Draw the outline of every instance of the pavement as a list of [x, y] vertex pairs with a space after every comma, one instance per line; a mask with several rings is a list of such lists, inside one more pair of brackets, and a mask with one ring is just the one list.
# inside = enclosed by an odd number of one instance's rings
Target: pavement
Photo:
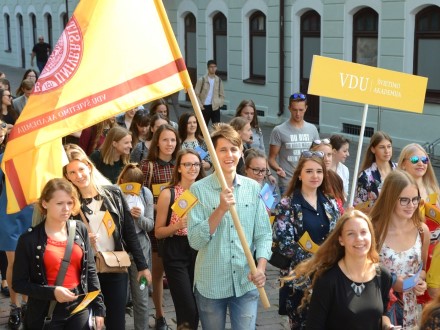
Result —
[[[265, 288], [270, 304], [270, 308], [264, 309], [260, 303], [258, 308], [257, 325], [257, 329], [261, 330], [265, 329], [269, 330], [280, 330], [289, 329], [287, 317], [278, 315], [278, 281], [279, 273], [277, 269], [268, 264], [267, 273], [267, 280]], [[16, 89], [19, 85], [25, 70], [21, 68], [16, 68], [0, 65], [0, 71], [5, 72], [11, 83], [11, 89], [14, 93]], [[169, 291], [164, 289], [164, 309], [166, 318], [170, 329], [176, 329], [176, 323], [174, 307]], [[7, 324], [9, 313], [9, 299], [0, 294], [0, 329], [7, 329]], [[170, 114], [171, 120], [177, 121], [177, 117], [182, 113], [190, 110], [188, 103], [182, 102], [175, 108], [170, 105]], [[345, 164], [349, 169], [352, 176], [355, 166], [356, 152], [358, 145], [358, 141], [352, 141], [351, 146], [351, 155], [347, 160]], [[263, 124], [262, 129], [267, 152], [269, 149], [268, 144], [273, 125], [267, 125]], [[151, 298], [149, 303], [150, 309], [150, 328], [154, 328], [154, 305]], [[126, 330], [134, 329], [133, 320], [132, 316], [126, 315]], [[221, 119], [225, 122], [229, 121], [232, 117], [222, 114]], [[393, 159], [397, 160], [400, 150], [394, 149], [394, 155]], [[362, 147], [362, 154], [363, 154], [368, 142], [367, 140]], [[439, 177], [439, 167], [434, 167], [437, 177]], [[230, 329], [230, 324], [227, 324], [227, 329]], [[322, 139], [329, 136], [321, 136]]]

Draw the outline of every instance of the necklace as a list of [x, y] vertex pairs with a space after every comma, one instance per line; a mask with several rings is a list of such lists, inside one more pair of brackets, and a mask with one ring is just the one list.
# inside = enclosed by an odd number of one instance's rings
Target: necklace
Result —
[[[350, 285], [356, 295], [356, 296], [360, 297], [362, 293], [365, 288], [364, 282], [365, 272], [363, 272], [360, 286], [353, 281], [351, 285]], [[349, 270], [347, 265], [345, 261], [345, 259], [343, 259], [344, 265], [347, 271], [347, 274], [350, 276], [348, 277], [352, 277]], [[365, 269], [365, 265], [364, 264], [363, 270]], [[350, 278], [349, 278], [350, 280], [352, 279]]]

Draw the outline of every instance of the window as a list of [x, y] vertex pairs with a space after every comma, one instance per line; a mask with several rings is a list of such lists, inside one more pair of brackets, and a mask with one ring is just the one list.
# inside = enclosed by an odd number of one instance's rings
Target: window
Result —
[[426, 96], [426, 102], [440, 103], [440, 69], [437, 62], [437, 57], [433, 55], [440, 53], [440, 7], [436, 6], [429, 6], [422, 10], [416, 15], [414, 57], [414, 74], [422, 76], [428, 77], [428, 84]]
[[266, 17], [260, 10], [251, 15], [249, 22], [250, 24], [250, 47], [249, 51], [250, 55], [250, 76], [248, 82], [263, 84], [265, 83], [266, 75]]
[[217, 13], [213, 18], [213, 30], [214, 52], [214, 58], [217, 64], [217, 75], [223, 79], [227, 79], [227, 20], [225, 16], [221, 13]]
[[353, 18], [353, 62], [377, 67], [378, 41], [378, 16], [377, 12], [370, 8], [363, 8], [356, 13]]
[[188, 13], [184, 18], [185, 28], [185, 57], [187, 69], [191, 80], [194, 86], [197, 79], [197, 39], [196, 22], [196, 18], [192, 13]]
[[37, 43], [37, 28], [36, 17], [34, 13], [30, 14], [31, 27], [32, 29], [31, 33], [32, 37], [33, 45]]
[[10, 20], [10, 16], [7, 14], [4, 15], [4, 16], [6, 31], [6, 47], [5, 51], [10, 52], [11, 52], [11, 31]]
[[61, 18], [63, 29], [65, 29], [68, 22], [68, 17], [67, 13], [62, 13]]
[[52, 30], [53, 32], [52, 25], [52, 19], [51, 14], [48, 13], [45, 15], [46, 19], [47, 29], [48, 41], [47, 41], [51, 48], [53, 47], [53, 43]]

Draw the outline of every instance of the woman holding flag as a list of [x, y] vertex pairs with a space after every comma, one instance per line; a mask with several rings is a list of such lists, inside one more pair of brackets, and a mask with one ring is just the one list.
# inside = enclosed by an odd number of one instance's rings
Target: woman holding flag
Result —
[[[124, 249], [131, 253], [138, 270], [137, 280], [144, 276], [151, 284], [151, 275], [137, 237], [134, 222], [128, 206], [120, 189], [111, 185], [95, 167], [84, 151], [76, 145], [68, 144], [65, 148], [69, 163], [63, 167], [64, 176], [76, 187], [79, 193], [81, 205], [80, 209], [81, 217], [88, 228], [90, 240], [95, 249], [101, 251], [120, 251]], [[98, 273], [107, 313], [105, 324], [107, 330], [119, 330], [125, 328], [125, 308], [127, 297], [128, 273]], [[109, 220], [104, 223], [104, 219]]]
[[[89, 330], [89, 309], [85, 308], [75, 314], [71, 314], [84, 298], [85, 293], [96, 291], [97, 295], [89, 305], [95, 316], [96, 329], [102, 329], [104, 324], [105, 308], [102, 294], [97, 292], [101, 289], [97, 275], [93, 255], [86, 227], [81, 223], [69, 219], [71, 215], [77, 213], [80, 207], [77, 192], [70, 182], [64, 179], [57, 178], [49, 181], [44, 187], [37, 205], [38, 209], [45, 217], [44, 221], [29, 230], [21, 236], [18, 242], [13, 270], [13, 279], [12, 283], [14, 290], [29, 297], [24, 323], [24, 329], [42, 329], [45, 318], [48, 314], [50, 301], [56, 300], [49, 329], [70, 329]], [[76, 223], [71, 255], [64, 278], [61, 285], [57, 285], [58, 275], [62, 268], [62, 260], [69, 245], [68, 240], [71, 221]]]
[[[159, 196], [157, 204], [157, 212], [155, 228], [156, 239], [164, 239], [162, 259], [174, 305], [176, 313], [178, 327], [186, 324], [190, 329], [197, 329], [198, 325], [198, 316], [197, 307], [193, 292], [194, 270], [196, 256], [197, 252], [189, 246], [187, 235], [187, 213], [190, 207], [185, 207], [185, 201], [188, 206], [192, 204], [184, 197], [190, 192], [186, 192], [194, 182], [205, 176], [200, 155], [195, 151], [191, 149], [182, 149], [177, 153], [176, 164], [173, 171], [173, 175], [168, 188], [163, 190]], [[184, 207], [178, 210], [182, 210], [183, 216], [180, 216], [170, 208], [174, 202], [180, 198], [183, 202], [178, 203]]]

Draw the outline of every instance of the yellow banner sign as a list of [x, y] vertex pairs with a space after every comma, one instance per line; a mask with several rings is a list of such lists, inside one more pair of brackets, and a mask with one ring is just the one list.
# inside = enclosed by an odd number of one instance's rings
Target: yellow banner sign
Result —
[[308, 92], [310, 94], [350, 101], [398, 109], [413, 112], [422, 113], [427, 85], [427, 78], [369, 66], [315, 55], [313, 60]]

